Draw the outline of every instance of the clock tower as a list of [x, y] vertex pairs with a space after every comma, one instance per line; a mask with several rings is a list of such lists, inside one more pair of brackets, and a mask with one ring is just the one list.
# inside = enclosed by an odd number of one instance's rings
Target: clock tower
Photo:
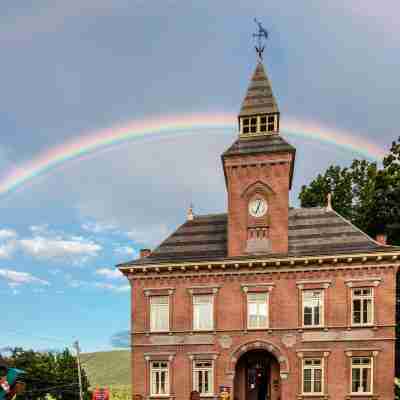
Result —
[[283, 139], [279, 132], [280, 122], [280, 113], [271, 86], [260, 57], [252, 77], [238, 117], [239, 134], [237, 139], [228, 150], [222, 154], [222, 159], [228, 196], [228, 257], [262, 254], [288, 254], [288, 227], [289, 193], [292, 181], [295, 156], [295, 148]]

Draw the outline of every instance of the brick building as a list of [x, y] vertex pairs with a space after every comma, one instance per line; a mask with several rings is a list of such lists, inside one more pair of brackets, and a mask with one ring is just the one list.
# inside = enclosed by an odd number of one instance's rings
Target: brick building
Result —
[[189, 211], [187, 221], [153, 251], [143, 250], [140, 259], [117, 266], [131, 283], [132, 319], [132, 391], [153, 399], [188, 399], [191, 390], [197, 390], [206, 398], [216, 398], [222, 386], [228, 387], [236, 400], [365, 399], [393, 400], [396, 274], [400, 259], [400, 248], [385, 245], [383, 238], [373, 240], [333, 210], [329, 201], [326, 208], [295, 209], [288, 206], [295, 161], [295, 149], [279, 133], [280, 113], [263, 65], [258, 62], [238, 117], [239, 132], [236, 141], [221, 155], [228, 197], [228, 213], [198, 216]]

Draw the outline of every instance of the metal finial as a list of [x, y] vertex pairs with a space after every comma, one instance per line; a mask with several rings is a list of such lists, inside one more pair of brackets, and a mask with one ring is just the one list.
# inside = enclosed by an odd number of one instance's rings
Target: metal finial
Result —
[[268, 32], [256, 18], [254, 18], [254, 22], [256, 23], [258, 27], [258, 31], [257, 33], [253, 33], [252, 37], [256, 39], [256, 43], [255, 47], [259, 62], [260, 60], [261, 62], [263, 58], [263, 54], [265, 47], [265, 42], [268, 38]]

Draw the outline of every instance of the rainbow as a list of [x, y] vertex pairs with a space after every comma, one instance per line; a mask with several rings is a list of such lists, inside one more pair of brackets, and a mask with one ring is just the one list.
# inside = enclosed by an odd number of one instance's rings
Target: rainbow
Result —
[[[169, 116], [138, 121], [132, 121], [125, 124], [115, 125], [110, 128], [86, 134], [39, 154], [36, 158], [7, 172], [0, 180], [0, 195], [5, 195], [20, 189], [37, 178], [44, 175], [73, 160], [80, 160], [90, 155], [123, 143], [150, 137], [158, 138], [165, 135], [195, 134], [204, 130], [233, 132], [236, 128], [237, 117], [232, 114], [191, 114], [176, 116]], [[285, 119], [282, 123], [281, 130], [283, 134], [330, 143], [369, 159], [381, 160], [385, 153], [384, 149], [362, 137], [353, 133], [346, 132], [324, 126], [314, 122]]]

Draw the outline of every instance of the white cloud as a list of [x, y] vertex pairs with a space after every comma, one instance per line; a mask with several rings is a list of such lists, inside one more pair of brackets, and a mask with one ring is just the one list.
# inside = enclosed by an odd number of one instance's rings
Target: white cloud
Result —
[[10, 239], [13, 238], [17, 237], [17, 232], [11, 229], [0, 229], [0, 240]]
[[115, 248], [114, 249], [114, 253], [122, 255], [127, 255], [133, 257], [131, 258], [135, 258], [138, 256], [138, 252], [133, 248], [129, 246], [119, 246]]
[[141, 244], [149, 244], [154, 245], [159, 244], [160, 240], [162, 240], [166, 238], [170, 232], [169, 233], [168, 227], [164, 224], [160, 224], [158, 225], [154, 225], [148, 228], [142, 229], [133, 229], [127, 232], [125, 235], [136, 243]]
[[38, 259], [59, 259], [63, 260], [67, 257], [68, 259], [72, 258], [74, 263], [83, 263], [90, 257], [97, 256], [102, 249], [102, 246], [90, 240], [80, 237], [63, 238], [59, 237], [53, 237], [35, 236], [32, 238], [26, 239], [22, 239], [18, 242], [24, 252]]
[[15, 231], [11, 229], [0, 229], [0, 259], [9, 259], [15, 251], [17, 246], [16, 245], [16, 239], [18, 235], [17, 235], [16, 231]]
[[86, 222], [81, 225], [82, 229], [89, 232], [98, 234], [99, 233], [109, 232], [113, 232], [117, 231], [117, 225], [113, 223], [101, 222], [92, 221], [90, 222]]
[[118, 279], [123, 278], [123, 274], [117, 269], [101, 268], [96, 270], [96, 274], [102, 276], [103, 276], [109, 279]]
[[117, 292], [125, 292], [130, 290], [130, 286], [129, 284], [125, 285], [116, 285], [108, 283], [99, 282], [95, 282], [94, 285], [95, 287], [107, 290], [109, 290]]
[[0, 259], [7, 259], [11, 258], [17, 247], [17, 242], [14, 240], [10, 240], [12, 241], [8, 241], [0, 245]]
[[13, 288], [21, 285], [30, 284], [36, 284], [48, 286], [51, 284], [48, 281], [38, 278], [29, 273], [25, 272], [19, 272], [14, 270], [4, 269], [0, 269], [0, 277], [6, 280], [9, 286]]

